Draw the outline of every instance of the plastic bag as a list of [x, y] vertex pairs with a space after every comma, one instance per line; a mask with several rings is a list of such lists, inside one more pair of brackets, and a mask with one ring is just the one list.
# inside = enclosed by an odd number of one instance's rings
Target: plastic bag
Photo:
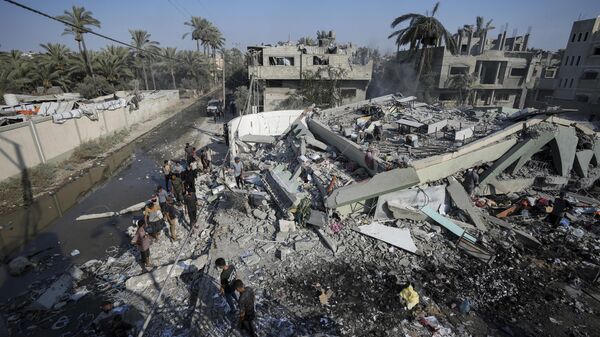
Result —
[[405, 300], [407, 308], [408, 309], [410, 310], [418, 304], [419, 304], [420, 299], [419, 298], [419, 294], [413, 289], [412, 285], [409, 285], [401, 291], [399, 295]]

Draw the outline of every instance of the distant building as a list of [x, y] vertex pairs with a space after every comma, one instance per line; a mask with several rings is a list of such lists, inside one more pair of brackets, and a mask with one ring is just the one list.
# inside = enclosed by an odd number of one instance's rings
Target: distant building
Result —
[[572, 107], [586, 110], [589, 109], [598, 109], [600, 106], [600, 16], [593, 19], [574, 21], [564, 53], [556, 81], [553, 97], [553, 103], [566, 107]]
[[[535, 81], [534, 72], [535, 65], [539, 59], [534, 53], [527, 51], [530, 33], [522, 36], [506, 37], [506, 29], [493, 40], [488, 40], [486, 33], [477, 38], [472, 31], [460, 30], [453, 36], [458, 48], [458, 55], [452, 55], [445, 46], [440, 46], [429, 49], [431, 57], [431, 72], [434, 77], [433, 98], [443, 102], [454, 103], [458, 100], [459, 90], [452, 83], [452, 78], [458, 75], [471, 74], [473, 78], [472, 84], [470, 85], [471, 97], [470, 103], [476, 106], [489, 107], [497, 106], [521, 108], [524, 104], [528, 89], [532, 88]], [[409, 51], [400, 52], [400, 58], [408, 57]], [[419, 55], [414, 56], [414, 62], [418, 62]]]
[[365, 99], [367, 88], [371, 79], [373, 66], [372, 61], [362, 65], [354, 56], [356, 49], [350, 45], [344, 46], [335, 44], [335, 35], [330, 31], [328, 36], [319, 39], [318, 46], [296, 45], [291, 44], [275, 46], [265, 45], [248, 47], [249, 58], [248, 63], [249, 76], [260, 83], [257, 87], [260, 88], [258, 97], [253, 104], [260, 111], [270, 111], [285, 108], [285, 102], [290, 94], [301, 88], [303, 76], [306, 71], [315, 71], [320, 68], [330, 66], [338, 67], [344, 70], [345, 74], [342, 79], [338, 82], [344, 104]]

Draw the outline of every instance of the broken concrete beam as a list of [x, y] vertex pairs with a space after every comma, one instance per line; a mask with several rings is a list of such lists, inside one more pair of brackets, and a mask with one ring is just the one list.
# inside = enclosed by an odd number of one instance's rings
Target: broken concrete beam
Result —
[[569, 178], [564, 176], [547, 176], [544, 178], [544, 182], [545, 184], [554, 185], [564, 185], [568, 183], [569, 182]]
[[327, 149], [327, 144], [323, 143], [324, 142], [319, 141], [313, 137], [305, 137], [307, 145], [319, 150], [326, 151]]
[[118, 215], [116, 212], [111, 212], [113, 211], [109, 212], [108, 212], [93, 214], [81, 215], [74, 220], [79, 221], [95, 219], [110, 217]]
[[355, 162], [362, 167], [366, 169], [368, 173], [372, 176], [376, 174], [378, 170], [368, 167], [365, 161], [365, 152], [355, 143], [350, 140], [340, 136], [334, 132], [328, 127], [320, 122], [309, 118], [307, 122], [310, 130], [313, 134], [326, 143], [336, 148], [341, 153], [349, 159]]
[[553, 159], [554, 165], [558, 173], [563, 176], [568, 176], [572, 168], [575, 156], [578, 139], [575, 129], [571, 127], [558, 126], [558, 131], [553, 141], [551, 142]]
[[51, 309], [64, 295], [71, 287], [73, 283], [73, 277], [67, 273], [62, 275], [55, 281], [51, 285], [31, 306], [32, 309]]
[[[394, 217], [393, 211], [389, 206], [389, 202], [394, 201], [393, 205], [400, 208], [410, 207], [417, 209], [424, 205], [428, 205], [432, 208], [439, 211], [441, 207], [445, 208], [446, 192], [445, 185], [437, 185], [419, 189], [415, 188], [402, 190], [380, 195], [377, 200], [377, 205], [374, 216], [375, 219], [393, 219]], [[419, 212], [418, 212], [419, 216], [424, 216]]]
[[600, 205], [600, 201], [597, 199], [570, 192], [566, 192], [566, 197], [574, 199], [578, 202], [587, 204], [591, 206], [596, 206]]
[[275, 136], [263, 135], [248, 134], [240, 137], [240, 140], [246, 143], [254, 143], [269, 144], [273, 144], [275, 141]]
[[402, 229], [383, 225], [379, 223], [372, 223], [369, 225], [364, 225], [358, 227], [360, 233], [385, 242], [394, 246], [412, 253], [417, 253], [417, 248], [413, 240], [409, 229], [405, 228]]
[[146, 202], [140, 202], [136, 204], [121, 210], [117, 213], [120, 215], [126, 214], [132, 212], [140, 211], [141, 210], [145, 208]]
[[281, 167], [278, 166], [273, 169], [269, 169], [264, 176], [263, 180], [266, 190], [270, 193], [274, 200], [281, 210], [286, 212], [291, 208], [297, 205], [305, 194], [306, 193], [297, 193], [298, 185], [297, 181], [291, 181], [292, 174]]
[[261, 220], [265, 220], [267, 217], [269, 215], [265, 212], [264, 212], [259, 209], [254, 209], [252, 212], [253, 216]]
[[321, 229], [317, 227], [313, 227], [313, 229], [329, 249], [331, 249], [334, 254], [337, 252], [337, 245], [334, 239], [330, 237]]
[[456, 206], [470, 217], [472, 221], [477, 228], [482, 231], [486, 231], [487, 229], [483, 221], [480, 210], [475, 207], [472, 202], [471, 199], [463, 187], [453, 176], [448, 177], [449, 185], [445, 188]]
[[535, 182], [535, 178], [520, 178], [516, 179], [499, 180], [493, 179], [488, 182], [488, 184], [480, 184], [476, 190], [476, 194], [480, 196], [495, 195], [500, 195], [512, 193], [518, 193], [523, 191], [527, 188], [533, 186]]
[[380, 173], [367, 180], [336, 189], [327, 197], [325, 203], [327, 208], [334, 209], [346, 205], [373, 198], [381, 195], [417, 185], [419, 183], [419, 179], [414, 168], [411, 167], [407, 168], [400, 168]]
[[516, 171], [530, 159], [533, 154], [537, 152], [545, 145], [552, 140], [555, 136], [554, 132], [544, 132], [536, 137], [521, 141], [514, 146], [500, 158], [480, 176], [480, 184], [485, 184], [490, 180], [497, 177], [501, 173], [514, 163], [516, 163], [516, 167], [512, 172]]
[[417, 221], [422, 221], [428, 217], [418, 211], [418, 209], [411, 206], [405, 205], [396, 200], [391, 200], [387, 202], [387, 207], [392, 213], [394, 219], [405, 219]]
[[525, 232], [518, 229], [515, 229], [513, 225], [503, 220], [491, 215], [484, 214], [484, 218], [494, 224], [511, 231], [515, 233], [515, 237], [520, 241], [527, 246], [534, 248], [541, 246], [541, 242], [531, 235]]
[[446, 218], [428, 206], [424, 206], [419, 210], [426, 215], [431, 219], [457, 236], [462, 237], [471, 242], [471, 243], [475, 243], [477, 241], [476, 238], [466, 233], [465, 230], [457, 225], [449, 219]]
[[431, 134], [442, 130], [447, 126], [448, 122], [449, 121], [445, 119], [440, 121], [432, 123], [427, 125], [427, 129], [426, 132], [427, 134]]
[[594, 154], [593, 150], [584, 150], [576, 152], [574, 162], [574, 169], [577, 174], [581, 177], [587, 177], [588, 175], [590, 162]]

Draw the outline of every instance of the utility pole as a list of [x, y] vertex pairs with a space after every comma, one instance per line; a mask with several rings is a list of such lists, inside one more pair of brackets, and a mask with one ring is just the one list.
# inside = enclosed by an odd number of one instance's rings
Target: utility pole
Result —
[[225, 108], [226, 102], [225, 104], [226, 99], [225, 94], [225, 53], [224, 49], [221, 49], [222, 53], [223, 62], [222, 63], [222, 92], [223, 98], [222, 105], [223, 117], [225, 114]]

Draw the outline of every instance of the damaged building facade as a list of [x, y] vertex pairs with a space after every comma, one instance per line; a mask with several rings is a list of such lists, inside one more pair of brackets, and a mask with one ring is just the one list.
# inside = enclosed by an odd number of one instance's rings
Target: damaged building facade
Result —
[[[468, 89], [472, 90], [471, 104], [475, 106], [486, 107], [500, 107], [523, 108], [527, 94], [527, 90], [532, 88], [535, 82], [534, 67], [539, 60], [534, 53], [527, 51], [530, 33], [521, 36], [507, 37], [506, 29], [495, 39], [489, 39], [485, 36], [477, 37], [472, 31], [460, 30], [453, 36], [459, 50], [456, 55], [451, 54], [445, 46], [439, 46], [430, 49], [431, 63], [431, 72], [434, 77], [432, 96], [442, 102], [455, 103], [459, 98], [458, 90], [452, 86], [452, 77], [459, 75], [473, 75], [473, 82]], [[402, 60], [410, 57], [410, 51], [404, 51], [399, 53]], [[418, 55], [413, 62], [418, 62]]]
[[[320, 38], [318, 46], [298, 45], [287, 44], [275, 46], [265, 45], [248, 47], [248, 69], [249, 75], [256, 83], [260, 83], [260, 89], [252, 89], [257, 91], [254, 111], [270, 111], [285, 108], [285, 100], [302, 86], [303, 76], [308, 72], [313, 72], [330, 67], [336, 67], [344, 73], [338, 81], [343, 104], [365, 100], [367, 88], [371, 79], [373, 65], [372, 60], [365, 64], [357, 60], [354, 55], [356, 48], [351, 45], [341, 45], [335, 44], [335, 32], [329, 32], [329, 36], [325, 38]], [[327, 76], [326, 70], [323, 75]]]

